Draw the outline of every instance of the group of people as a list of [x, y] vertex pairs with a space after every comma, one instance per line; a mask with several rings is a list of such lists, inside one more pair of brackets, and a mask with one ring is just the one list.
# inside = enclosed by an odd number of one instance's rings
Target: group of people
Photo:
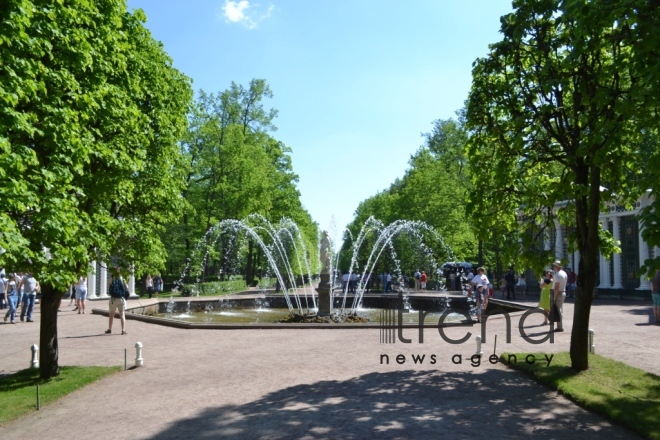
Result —
[[158, 298], [160, 293], [163, 291], [163, 280], [160, 274], [156, 273], [156, 274], [153, 278], [150, 273], [147, 276], [145, 282], [145, 286], [147, 290], [148, 296], [151, 299], [155, 293], [156, 298]]
[[[545, 319], [542, 325], [549, 325], [549, 316], [557, 325], [554, 331], [563, 333], [563, 304], [568, 292], [574, 293], [577, 276], [570, 268], [571, 277], [562, 269], [561, 262], [558, 260], [553, 263], [553, 270], [548, 270], [544, 272], [539, 284], [541, 288], [539, 307], [545, 311]], [[467, 294], [476, 300], [476, 308], [477, 322], [481, 322], [483, 311], [487, 309], [488, 303], [490, 282], [483, 267], [479, 267], [475, 275], [470, 271], [468, 278], [470, 286]], [[517, 277], [511, 267], [500, 282], [503, 298], [506, 291], [506, 298], [516, 300], [516, 288], [520, 287], [523, 274]], [[655, 319], [660, 323], [660, 306]], [[526, 283], [521, 286], [527, 287]]]
[[428, 279], [428, 277], [425, 271], [420, 271], [418, 268], [414, 274], [415, 284], [415, 290], [426, 290]]
[[477, 322], [481, 323], [482, 319], [482, 315], [488, 306], [489, 288], [490, 283], [485, 270], [483, 267], [479, 267], [476, 274], [472, 274], [472, 270], [468, 274], [468, 280], [470, 287], [468, 290], [468, 296], [473, 297], [476, 301], [476, 308]]
[[516, 274], [511, 266], [500, 279], [499, 284], [502, 299], [505, 299], [505, 294], [507, 300], [516, 300], [516, 295], [520, 296], [523, 300], [526, 297], [527, 285], [524, 273]]
[[358, 275], [354, 270], [349, 273], [347, 272], [342, 275], [342, 291], [349, 293], [356, 293], [358, 281]]
[[561, 262], [558, 260], [553, 263], [553, 270], [546, 270], [539, 283], [541, 290], [539, 302], [538, 306], [546, 312], [544, 321], [542, 325], [549, 325], [549, 318], [558, 323], [554, 331], [560, 332], [564, 332], [563, 321], [563, 304], [567, 295], [568, 275], [561, 267]]
[[8, 278], [4, 270], [0, 271], [0, 296], [2, 301], [1, 308], [9, 308], [4, 317], [5, 324], [9, 320], [11, 324], [16, 324], [16, 316], [19, 305], [21, 306], [20, 319], [21, 322], [33, 322], [32, 316], [37, 294], [40, 290], [39, 282], [35, 279], [32, 272], [22, 273], [12, 273]]

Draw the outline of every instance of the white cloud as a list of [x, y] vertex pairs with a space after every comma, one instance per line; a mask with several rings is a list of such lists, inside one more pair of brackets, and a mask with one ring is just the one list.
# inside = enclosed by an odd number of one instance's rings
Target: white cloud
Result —
[[241, 0], [237, 1], [225, 0], [224, 4], [222, 7], [222, 16], [227, 23], [237, 23], [242, 25], [249, 29], [253, 29], [257, 27], [260, 22], [270, 17], [270, 16], [274, 9], [274, 5], [269, 5], [265, 10], [258, 4], [249, 5], [251, 4], [248, 0]]
[[222, 7], [224, 14], [225, 18], [230, 22], [239, 22], [246, 19], [244, 11], [249, 8], [249, 2], [246, 0], [242, 0], [238, 2], [226, 0], [224, 6]]

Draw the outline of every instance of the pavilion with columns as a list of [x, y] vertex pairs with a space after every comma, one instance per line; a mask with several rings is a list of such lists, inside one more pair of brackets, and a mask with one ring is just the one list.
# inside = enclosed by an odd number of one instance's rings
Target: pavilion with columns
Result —
[[[653, 258], [660, 254], [660, 248], [649, 246], [642, 237], [643, 226], [639, 218], [639, 211], [653, 202], [649, 190], [637, 200], [633, 209], [629, 210], [622, 205], [608, 204], [605, 212], [601, 212], [599, 219], [603, 228], [610, 231], [614, 239], [620, 242], [621, 253], [616, 253], [607, 257], [601, 253], [600, 259], [599, 278], [596, 294], [600, 297], [611, 296], [621, 298], [650, 298], [650, 283], [646, 276], [637, 276], [638, 271], [646, 259]], [[570, 267], [577, 272], [580, 259], [579, 250], [571, 251], [568, 246], [567, 233], [567, 228], [556, 221], [554, 229], [546, 236], [545, 249], [554, 251], [556, 258], [566, 262], [566, 267]]]
[[[108, 272], [108, 265], [104, 262], [95, 262], [95, 261], [90, 264], [90, 270], [87, 279], [87, 300], [109, 299], [108, 288], [110, 280], [110, 276]], [[134, 274], [131, 274], [128, 279], [127, 283], [131, 298], [138, 298], [138, 296], [135, 292], [135, 279]]]

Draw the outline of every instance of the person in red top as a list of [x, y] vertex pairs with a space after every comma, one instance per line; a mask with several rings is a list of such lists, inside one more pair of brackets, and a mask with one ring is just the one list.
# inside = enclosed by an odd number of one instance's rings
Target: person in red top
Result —
[[425, 290], [426, 289], [427, 279], [428, 279], [426, 274], [425, 271], [422, 271], [420, 278], [421, 290]]
[[567, 275], [567, 289], [568, 297], [574, 297], [576, 288], [577, 274], [571, 269], [573, 268], [568, 268], [569, 271]]

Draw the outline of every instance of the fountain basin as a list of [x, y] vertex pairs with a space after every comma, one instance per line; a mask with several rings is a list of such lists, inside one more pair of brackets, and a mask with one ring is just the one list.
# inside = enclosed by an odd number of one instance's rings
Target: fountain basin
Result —
[[[126, 318], [160, 325], [188, 329], [295, 329], [299, 328], [314, 329], [330, 329], [381, 328], [378, 318], [381, 310], [397, 309], [398, 294], [366, 294], [363, 298], [363, 306], [357, 310], [360, 316], [371, 316], [373, 321], [366, 323], [277, 323], [278, 319], [289, 314], [284, 295], [272, 294], [245, 294], [211, 298], [182, 298], [171, 301], [162, 300], [157, 303], [146, 305], [129, 306], [126, 311]], [[468, 298], [461, 294], [448, 294], [444, 293], [417, 293], [409, 295], [410, 313], [402, 314], [402, 327], [407, 328], [418, 328], [418, 310], [429, 311], [424, 323], [425, 328], [437, 327], [439, 318], [450, 299], [450, 309], [469, 312], [470, 305]], [[509, 312], [524, 311], [530, 307], [498, 300], [493, 300], [493, 308], [505, 309]], [[446, 319], [442, 326], [451, 326], [472, 325], [474, 321], [465, 319], [465, 315], [457, 314]], [[239, 315], [251, 315], [260, 319], [242, 323], [243, 318], [235, 319]], [[108, 316], [108, 310], [93, 309], [92, 313]], [[343, 297], [334, 297], [334, 307], [339, 307], [343, 301]], [[230, 319], [216, 321], [209, 319], [224, 315]], [[351, 307], [354, 295], [348, 295], [346, 301]], [[168, 305], [172, 310], [168, 314]], [[197, 315], [196, 319], [191, 317]]]

